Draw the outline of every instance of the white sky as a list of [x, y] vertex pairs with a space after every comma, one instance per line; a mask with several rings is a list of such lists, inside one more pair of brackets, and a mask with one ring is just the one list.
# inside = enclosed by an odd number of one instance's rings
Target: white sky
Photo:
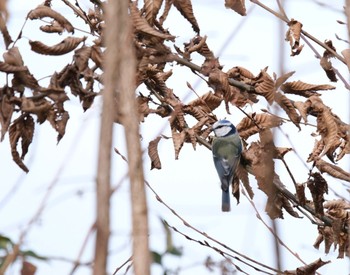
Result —
[[[8, 137], [0, 144], [1, 191], [0, 196], [0, 233], [17, 241], [20, 232], [36, 211], [53, 179], [58, 176], [58, 181], [39, 220], [31, 229], [25, 240], [23, 249], [33, 249], [38, 255], [63, 257], [74, 260], [94, 219], [94, 194], [99, 131], [99, 113], [101, 104], [99, 100], [84, 114], [77, 99], [72, 96], [66, 107], [71, 113], [65, 136], [56, 147], [56, 134], [48, 123], [36, 127], [34, 139], [25, 162], [31, 171], [25, 176], [12, 160]], [[146, 178], [164, 201], [192, 225], [235, 250], [270, 266], [275, 266], [272, 248], [272, 235], [255, 216], [255, 212], [245, 197], [241, 196], [241, 203], [236, 206], [233, 200], [231, 213], [220, 213], [221, 192], [210, 151], [200, 146], [194, 152], [190, 144], [186, 144], [181, 151], [179, 160], [175, 161], [171, 140], [160, 140], [160, 154], [163, 170], [150, 172], [150, 163], [145, 153], [145, 172]], [[245, 19], [232, 11], [224, 8], [224, 1], [204, 0], [193, 0], [194, 11], [203, 35], [208, 35], [207, 43], [227, 69], [234, 66], [243, 66], [256, 74], [265, 67], [269, 66], [268, 73], [279, 72], [279, 52], [280, 46], [278, 28], [280, 22], [260, 7], [255, 7]], [[122, 183], [119, 190], [112, 196], [112, 222], [111, 255], [109, 261], [110, 273], [131, 256], [129, 188], [124, 179], [126, 165], [116, 154], [113, 159], [113, 186]], [[307, 263], [320, 258], [333, 261], [318, 271], [323, 274], [349, 274], [349, 260], [336, 260], [337, 252], [324, 255], [323, 249], [315, 250], [312, 245], [317, 235], [317, 228], [306, 218], [298, 220], [285, 213], [285, 219], [278, 221], [281, 239]], [[288, 16], [303, 22], [304, 29], [322, 41], [330, 38], [339, 52], [346, 47], [345, 43], [335, 39], [335, 33], [346, 39], [346, 26], [337, 24], [336, 20], [346, 21], [341, 13], [343, 1], [331, 1], [337, 11], [317, 6], [314, 1], [286, 1]], [[18, 43], [26, 64], [38, 79], [49, 75], [55, 68], [60, 69], [71, 60], [71, 56], [46, 58], [29, 51], [28, 40], [42, 40], [48, 44], [53, 44], [64, 39], [53, 35], [44, 35], [34, 30], [41, 22], [28, 21], [23, 31], [23, 37]], [[173, 233], [174, 243], [177, 247], [183, 247], [184, 255], [180, 257], [165, 257], [164, 265], [170, 268], [185, 268], [180, 274], [219, 274], [217, 270], [211, 273], [202, 267], [207, 255], [218, 261], [224, 260], [218, 253]], [[197, 240], [205, 239], [188, 228], [148, 192], [151, 249], [161, 253], [165, 246], [165, 235], [158, 217], [165, 219], [173, 226]], [[307, 45], [300, 56], [290, 58], [288, 44], [283, 42], [285, 71], [297, 71], [291, 79], [317, 84], [330, 83]], [[174, 73], [167, 85], [187, 101], [197, 98], [186, 86], [186, 80], [192, 84], [198, 94], [203, 94], [209, 90], [205, 83], [201, 82], [185, 68], [174, 68]], [[322, 97], [345, 122], [349, 123], [349, 93], [339, 80], [336, 91], [323, 92]], [[11, 17], [9, 23], [10, 32], [14, 38], [22, 26], [27, 12], [42, 1], [9, 0]], [[174, 8], [165, 24], [173, 35], [179, 36], [175, 44], [180, 47], [194, 35], [190, 25]], [[150, 116], [141, 127], [144, 147], [156, 136], [161, 133], [170, 136], [167, 120]], [[314, 140], [302, 126], [302, 133], [292, 126], [284, 128], [301, 156], [306, 159], [312, 148]], [[37, 274], [68, 274], [72, 265], [63, 261], [53, 261], [45, 262], [32, 260], [38, 267]], [[298, 159], [294, 153], [289, 153], [286, 158], [298, 182], [306, 181], [307, 169]], [[286, 249], [281, 248], [283, 269], [293, 269], [302, 265]], [[256, 196], [254, 201], [265, 221], [271, 223], [264, 213], [266, 196], [256, 188], [255, 183], [251, 180]], [[115, 126], [114, 146], [126, 155], [121, 127]], [[215, 112], [220, 118], [225, 116], [237, 124], [243, 115], [232, 106], [232, 116], [227, 116], [223, 106]], [[83, 262], [92, 260], [94, 241], [91, 237], [82, 257]], [[289, 141], [277, 130], [277, 145], [290, 147]], [[331, 187], [340, 192], [344, 189], [341, 182], [327, 178]], [[279, 173], [284, 183], [292, 190], [292, 184], [282, 167]], [[262, 99], [260, 105], [246, 108], [247, 113], [268, 107]], [[345, 66], [334, 60], [333, 64], [348, 78], [348, 72]], [[349, 156], [338, 164], [349, 170]], [[8, 274], [17, 274], [20, 266], [16, 265], [9, 269]], [[254, 271], [235, 261], [242, 269], [253, 275]], [[75, 274], [88, 274], [90, 270], [82, 267]], [[151, 274], [162, 274], [161, 268], [154, 266]], [[275, 1], [262, 1], [267, 5], [275, 8]], [[7, 198], [8, 192], [15, 186], [19, 188]], [[65, 6], [60, 3], [58, 11], [65, 12]], [[64, 13], [72, 22], [76, 22], [75, 17]], [[201, 60], [194, 57], [193, 62], [199, 65]], [[75, 36], [84, 36], [82, 32], [76, 31]], [[253, 7], [247, 0], [247, 11]], [[4, 85], [4, 79], [0, 77], [0, 84]], [[59, 1], [53, 1], [54, 9]], [[228, 46], [221, 51], [226, 41]], [[322, 53], [322, 48], [315, 46]]]

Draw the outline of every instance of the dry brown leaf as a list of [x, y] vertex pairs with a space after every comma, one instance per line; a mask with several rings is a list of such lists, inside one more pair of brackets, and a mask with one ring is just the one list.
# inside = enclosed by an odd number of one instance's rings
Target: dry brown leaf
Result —
[[0, 71], [8, 73], [12, 73], [19, 72], [27, 71], [29, 69], [25, 66], [16, 66], [3, 62], [0, 61]]
[[239, 14], [243, 16], [245, 16], [246, 15], [245, 0], [225, 0], [225, 7], [233, 10]]
[[[250, 136], [257, 133], [262, 129], [268, 129], [279, 126], [283, 123], [282, 119], [275, 116], [269, 115], [271, 114], [256, 114], [254, 115], [250, 115], [250, 117], [246, 117], [241, 120], [239, 124], [238, 123], [236, 127], [241, 137], [241, 138], [246, 139]], [[257, 126], [258, 124], [259, 128]]]
[[59, 142], [62, 138], [64, 136], [67, 123], [69, 119], [69, 115], [67, 111], [51, 108], [48, 114], [47, 119], [50, 123], [52, 127], [56, 130], [58, 134], [57, 139], [58, 144]]
[[345, 231], [346, 227], [350, 227], [350, 219], [349, 212], [350, 206], [349, 202], [340, 199], [324, 202], [324, 208], [327, 209], [326, 215], [331, 218], [332, 222], [332, 227], [327, 226], [323, 227], [319, 226], [319, 234], [314, 244], [315, 248], [319, 249], [319, 246], [324, 240], [325, 244], [325, 252], [328, 253], [330, 248], [334, 243], [335, 250], [338, 246], [338, 258], [343, 258], [346, 254], [349, 258], [350, 256], [349, 234]]
[[294, 82], [289, 82], [285, 83], [281, 86], [281, 90], [286, 93], [300, 95], [300, 96], [309, 97], [313, 95], [319, 95], [314, 91], [325, 90], [331, 90], [335, 89], [335, 87], [331, 85], [325, 84], [311, 84], [305, 83], [301, 81], [296, 81]]
[[338, 166], [326, 162], [321, 159], [319, 159], [315, 161], [315, 165], [317, 168], [321, 173], [325, 173], [324, 172], [336, 178], [350, 182], [350, 173], [347, 172]]
[[294, 56], [300, 54], [301, 50], [302, 52], [303, 45], [300, 45], [300, 38], [302, 26], [303, 26], [302, 23], [298, 22], [297, 20], [291, 19], [288, 23], [289, 28], [287, 32], [286, 33], [286, 41], [289, 41], [291, 48], [291, 56]]
[[179, 133], [174, 129], [172, 129], [172, 137], [174, 146], [175, 154], [175, 159], [177, 160], [181, 149], [185, 141], [186, 135], [185, 131], [183, 131]]
[[37, 267], [33, 264], [25, 260], [22, 262], [21, 275], [35, 275], [36, 271], [37, 271]]
[[327, 155], [334, 163], [334, 157], [333, 155], [335, 150], [340, 146], [341, 142], [339, 139], [338, 134], [338, 126], [336, 121], [333, 115], [329, 109], [330, 108], [324, 108], [323, 111], [318, 114], [317, 119], [317, 129], [321, 136], [324, 144], [324, 148], [323, 151], [319, 157], [321, 158], [322, 156]]
[[208, 81], [210, 86], [213, 88], [216, 96], [224, 99], [226, 105], [226, 109], [229, 114], [228, 103], [241, 107], [243, 107], [245, 104], [250, 103], [249, 98], [244, 96], [240, 91], [239, 89], [230, 85], [229, 83], [227, 74], [223, 72], [220, 69], [216, 68], [212, 70], [211, 70]]
[[[13, 41], [9, 33], [6, 25], [7, 17], [7, 10], [3, 13], [2, 14], [0, 9], [0, 32], [1, 32], [4, 39], [4, 41], [6, 49], [8, 49], [8, 48]], [[7, 1], [0, 1], [0, 5], [5, 2]], [[6, 14], [5, 19], [4, 19], [2, 15]]]
[[328, 194], [328, 186], [326, 180], [322, 177], [320, 173], [311, 173], [310, 178], [307, 183], [307, 187], [308, 187], [311, 193], [315, 211], [317, 215], [319, 215], [323, 216], [324, 214], [323, 204], [325, 200], [324, 199], [324, 194]]
[[249, 148], [244, 152], [244, 158], [250, 162], [251, 172], [255, 177], [258, 183], [259, 188], [267, 195], [268, 199], [265, 210], [272, 220], [278, 217], [282, 217], [282, 210], [281, 212], [282, 205], [281, 200], [277, 197], [278, 190], [274, 184], [274, 174], [275, 176], [274, 167], [273, 155], [274, 149], [273, 138], [272, 133], [269, 128], [260, 132], [260, 138], [261, 142], [252, 142]]
[[18, 47], [13, 47], [8, 50], [8, 51], [3, 54], [3, 56], [5, 63], [15, 66], [23, 66], [24, 64], [22, 57], [19, 51]]
[[290, 99], [289, 99], [284, 95], [281, 93], [277, 92], [276, 94], [275, 92], [275, 100], [278, 105], [286, 112], [288, 116], [291, 120], [298, 128], [300, 130], [301, 130], [300, 125], [301, 117], [297, 112], [293, 104]]
[[315, 142], [314, 147], [307, 160], [307, 162], [312, 162], [318, 159], [320, 154], [321, 154], [324, 148], [324, 142], [321, 140], [315, 140]]
[[200, 33], [200, 29], [196, 19], [193, 12], [192, 4], [191, 0], [173, 0], [173, 5], [177, 8], [184, 18], [188, 20], [191, 24], [193, 29], [196, 33]]
[[[28, 149], [32, 141], [35, 126], [33, 118], [29, 115], [21, 115], [20, 117], [13, 121], [9, 129], [9, 135], [10, 139], [11, 151], [13, 159], [18, 166], [24, 171], [28, 174], [29, 171], [25, 164], [24, 165], [23, 160], [28, 151]], [[17, 144], [21, 139], [21, 152], [21, 158], [17, 149]]]
[[298, 203], [302, 206], [304, 206], [306, 203], [305, 189], [305, 185], [303, 184], [296, 184], [296, 196], [298, 200]]
[[103, 61], [103, 54], [100, 47], [93, 45], [91, 48], [91, 58], [100, 69], [102, 69]]
[[[3, 141], [5, 135], [8, 130], [9, 126], [11, 122], [12, 115], [14, 110], [14, 106], [13, 103], [10, 102], [9, 98], [6, 94], [6, 89], [10, 89], [8, 87], [4, 87], [2, 90], [2, 91], [4, 95], [1, 97], [0, 102], [0, 120], [1, 132], [1, 136], [0, 141]], [[0, 93], [1, 95], [1, 91]]]
[[265, 97], [269, 104], [272, 104], [274, 100], [275, 94], [275, 83], [273, 79], [271, 77], [266, 71], [267, 70], [262, 70], [259, 75], [255, 78], [255, 82], [254, 86], [255, 90], [256, 93]]
[[158, 148], [158, 144], [161, 138], [161, 136], [159, 136], [150, 142], [149, 143], [148, 150], [148, 154], [151, 160], [151, 170], [155, 168], [157, 169], [161, 169], [161, 162], [159, 157]]
[[318, 259], [313, 262], [307, 265], [300, 267], [299, 267], [295, 270], [288, 270], [284, 271], [284, 274], [289, 275], [295, 274], [296, 275], [312, 275], [316, 274], [317, 269], [331, 262], [332, 261], [323, 261], [320, 259]]
[[[336, 74], [331, 63], [330, 58], [333, 57], [333, 54], [327, 50], [325, 50], [320, 60], [320, 64], [323, 69], [326, 73], [326, 74], [330, 81], [335, 82], [337, 82], [338, 78], [337, 80]], [[336, 51], [335, 47], [332, 45], [332, 41], [331, 40], [327, 40], [326, 39], [325, 44], [333, 50]]]
[[190, 102], [187, 106], [194, 107], [199, 107], [206, 113], [210, 113], [218, 107], [219, 107], [223, 99], [223, 98], [220, 97], [216, 95], [209, 91], [205, 94], [201, 96], [201, 97]]
[[237, 177], [239, 178], [242, 183], [244, 187], [244, 190], [247, 192], [250, 199], [253, 199], [254, 195], [254, 193], [252, 188], [250, 185], [249, 180], [248, 173], [246, 169], [244, 169], [242, 165], [238, 165], [236, 172]]
[[227, 74], [229, 78], [232, 78], [239, 81], [244, 81], [242, 82], [246, 83], [250, 84], [255, 77], [249, 70], [243, 67], [237, 66], [236, 66], [227, 71]]
[[342, 159], [345, 155], [346, 154], [350, 154], [350, 130], [342, 142], [339, 147], [340, 149], [340, 151], [338, 155], [337, 156], [336, 161], [338, 161]]
[[81, 42], [85, 41], [87, 37], [81, 37], [83, 38], [75, 37], [67, 37], [59, 43], [55, 45], [51, 46], [48, 46], [39, 41], [29, 41], [32, 51], [33, 51], [40, 54], [47, 55], [62, 55], [70, 52], [76, 48]]
[[88, 62], [91, 56], [92, 49], [90, 48], [92, 47], [83, 46], [83, 47], [76, 50], [75, 51], [73, 58], [74, 58], [75, 65], [77, 66], [78, 70], [78, 71], [82, 73], [88, 66]]
[[162, 25], [163, 25], [163, 24], [167, 17], [172, 6], [173, 2], [173, 0], [165, 0], [165, 3], [163, 13], [159, 18], [159, 24]]
[[129, 5], [131, 16], [135, 29], [139, 32], [141, 32], [147, 34], [151, 36], [157, 37], [162, 39], [174, 41], [175, 37], [169, 34], [163, 33], [157, 30], [150, 26], [150, 25], [145, 18], [141, 16], [139, 11], [136, 6], [136, 2], [135, 4], [134, 2]]
[[65, 29], [69, 32], [74, 33], [74, 28], [72, 25], [64, 16], [48, 7], [48, 6], [43, 5], [39, 5], [38, 7], [28, 13], [27, 17], [32, 20], [35, 19], [41, 19], [45, 17], [49, 17], [54, 19], [55, 20]]
[[159, 11], [163, 2], [163, 0], [145, 0], [144, 3], [143, 10], [145, 14], [145, 17], [149, 24], [152, 26], [154, 25], [154, 22]]
[[294, 103], [293, 104], [295, 108], [296, 108], [306, 124], [307, 120], [308, 122], [307, 118], [309, 109], [309, 104], [307, 104], [304, 102], [298, 101], [294, 101]]
[[285, 155], [286, 154], [291, 151], [293, 151], [293, 149], [292, 148], [282, 147], [275, 147], [274, 154], [274, 159], [283, 159]]
[[289, 78], [295, 73], [295, 71], [291, 71], [291, 72], [286, 73], [283, 75], [277, 78], [275, 82], [275, 90], [278, 90], [281, 85]]
[[146, 117], [151, 113], [155, 113], [156, 111], [150, 108], [148, 104], [150, 100], [149, 98], [142, 95], [141, 95], [136, 98], [138, 107], [138, 111], [140, 116], [140, 121], [144, 122], [144, 117]]
[[37, 115], [39, 123], [43, 123], [46, 119], [49, 111], [51, 109], [52, 105], [50, 102], [43, 98], [37, 100], [29, 99], [31, 98], [22, 97], [21, 100], [21, 111], [31, 113]]
[[64, 29], [61, 24], [60, 24], [55, 20], [53, 20], [50, 25], [46, 25], [40, 26], [40, 30], [47, 33], [56, 33], [61, 34], [64, 30]]

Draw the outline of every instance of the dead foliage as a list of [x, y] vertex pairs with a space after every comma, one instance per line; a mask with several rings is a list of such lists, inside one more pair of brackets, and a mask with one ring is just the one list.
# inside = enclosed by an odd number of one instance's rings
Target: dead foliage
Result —
[[[248, 114], [236, 123], [238, 131], [246, 146], [234, 185], [234, 195], [238, 200], [240, 194], [238, 180], [242, 182], [249, 196], [253, 198], [250, 174], [256, 178], [258, 188], [267, 195], [266, 211], [271, 218], [282, 218], [285, 211], [295, 217], [299, 217], [291, 201], [281, 190], [286, 188], [275, 168], [275, 162], [283, 160], [290, 148], [275, 147], [271, 130], [292, 123], [300, 132], [309, 119], [315, 120], [316, 128], [312, 137], [315, 141], [315, 148], [309, 148], [309, 156], [307, 160], [316, 171], [311, 172], [305, 184], [297, 185], [297, 199], [302, 207], [309, 204], [305, 194], [305, 186], [309, 189], [312, 197], [311, 202], [315, 217], [328, 216], [333, 222], [333, 226], [319, 226], [319, 236], [314, 247], [325, 241], [326, 253], [333, 244], [339, 247], [339, 258], [349, 254], [347, 227], [349, 229], [348, 205], [344, 202], [326, 200], [329, 183], [320, 174], [326, 174], [335, 180], [350, 181], [350, 173], [340, 168], [337, 163], [350, 152], [350, 126], [344, 122], [322, 101], [322, 91], [330, 91], [336, 87], [322, 83], [312, 84], [299, 80], [286, 82], [295, 72], [290, 72], [278, 77], [268, 72], [268, 67], [262, 68], [258, 74], [254, 74], [247, 68], [236, 66], [224, 70], [207, 41], [207, 37], [202, 35], [191, 0], [149, 1], [130, 1], [129, 14], [133, 29], [133, 48], [137, 59], [135, 89], [143, 84], [146, 92], [136, 94], [140, 123], [146, 121], [148, 116], [158, 116], [169, 121], [175, 159], [179, 158], [181, 150], [186, 144], [191, 144], [194, 149], [200, 144], [210, 144], [211, 125], [217, 120], [215, 111], [223, 105], [229, 115], [231, 108], [241, 108], [261, 102], [279, 107], [282, 116], [276, 116], [264, 110]], [[87, 25], [91, 35], [82, 35], [64, 15], [44, 4], [32, 9], [27, 16], [27, 27], [34, 20], [49, 18], [50, 22], [40, 27], [41, 31], [53, 36], [63, 35], [61, 42], [50, 46], [40, 40], [28, 40], [36, 59], [48, 56], [72, 55], [72, 60], [59, 70], [51, 72], [49, 84], [45, 85], [33, 75], [21, 55], [22, 50], [14, 45], [6, 27], [6, 21], [1, 16], [0, 27], [6, 47], [0, 66], [0, 72], [7, 75], [7, 82], [0, 87], [0, 112], [1, 142], [8, 132], [13, 159], [20, 168], [28, 172], [24, 160], [34, 136], [35, 127], [48, 122], [57, 133], [58, 142], [64, 137], [69, 116], [64, 103], [73, 96], [79, 98], [83, 110], [87, 111], [94, 103], [95, 97], [103, 93], [104, 51], [104, 34], [105, 26], [103, 5], [95, 5], [94, 9], [82, 10], [77, 14]], [[168, 83], [173, 74], [168, 65], [183, 65], [204, 79], [208, 85], [208, 89], [199, 93], [198, 98], [189, 102], [183, 102], [178, 96], [178, 91]], [[171, 8], [193, 29], [193, 36], [181, 47], [175, 44], [178, 35], [165, 28], [165, 24]], [[300, 41], [303, 26], [301, 22], [291, 19], [288, 24], [286, 39], [290, 44], [292, 56], [299, 55], [304, 47]], [[330, 40], [324, 43], [333, 51], [325, 50], [320, 62], [330, 81], [338, 81], [330, 60], [335, 50]], [[149, 143], [148, 152], [151, 162], [151, 169], [162, 169], [161, 158], [157, 148], [163, 136], [159, 136]], [[246, 14], [245, 1], [227, 1], [225, 6], [242, 15]], [[299, 269], [305, 273], [325, 263], [317, 262]], [[191, 62], [194, 55], [202, 57], [199, 65]], [[120, 123], [120, 113], [115, 109], [115, 122]], [[250, 142], [252, 135], [256, 139]], [[116, 92], [115, 101], [119, 100]]]

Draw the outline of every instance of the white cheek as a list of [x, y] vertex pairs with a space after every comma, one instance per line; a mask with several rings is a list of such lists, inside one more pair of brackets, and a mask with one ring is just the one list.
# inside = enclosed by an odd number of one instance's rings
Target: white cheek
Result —
[[224, 136], [229, 133], [230, 129], [231, 128], [225, 127], [221, 127], [223, 128], [219, 128], [215, 130], [216, 137], [217, 136], [219, 137]]

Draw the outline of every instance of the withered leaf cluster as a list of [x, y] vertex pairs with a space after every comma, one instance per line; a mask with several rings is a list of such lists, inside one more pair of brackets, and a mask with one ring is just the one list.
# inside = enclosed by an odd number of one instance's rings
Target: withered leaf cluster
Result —
[[[350, 181], [350, 174], [335, 164], [350, 152], [350, 126], [344, 122], [323, 102], [321, 91], [334, 90], [334, 86], [322, 83], [312, 84], [299, 80], [287, 81], [295, 72], [290, 72], [278, 77], [268, 72], [268, 67], [262, 68], [258, 74], [238, 65], [225, 70], [207, 42], [207, 36], [202, 36], [191, 0], [160, 0], [152, 1], [130, 1], [129, 14], [132, 24], [133, 46], [137, 64], [136, 68], [135, 89], [142, 85], [146, 91], [136, 94], [140, 124], [149, 116], [156, 115], [169, 121], [175, 158], [179, 158], [180, 151], [187, 142], [196, 148], [198, 144], [210, 145], [211, 126], [217, 119], [215, 112], [222, 105], [230, 115], [230, 108], [252, 106], [258, 103], [277, 106], [281, 111], [282, 116], [276, 116], [265, 110], [247, 115], [235, 125], [246, 147], [233, 186], [234, 195], [238, 201], [240, 192], [238, 181], [242, 182], [249, 196], [254, 197], [249, 174], [255, 177], [258, 188], [267, 195], [266, 211], [271, 218], [282, 218], [284, 211], [295, 217], [299, 217], [290, 198], [283, 193], [285, 186], [275, 168], [275, 161], [284, 161], [284, 155], [293, 149], [275, 146], [272, 129], [292, 124], [301, 132], [310, 120], [315, 121], [314, 148], [309, 148], [308, 162], [318, 171], [311, 173], [306, 184], [312, 196], [310, 203], [306, 198], [303, 185], [298, 185], [296, 198], [300, 206], [311, 206], [316, 217], [328, 216], [333, 222], [335, 227], [319, 227], [320, 234], [317, 243], [325, 241], [327, 249], [332, 244], [339, 245], [340, 257], [348, 252], [348, 235], [343, 229], [349, 226], [347, 206], [341, 203], [325, 202], [329, 185], [320, 173], [325, 173], [336, 179]], [[8, 82], [0, 88], [0, 113], [1, 141], [8, 132], [13, 160], [27, 173], [27, 168], [23, 161], [33, 138], [35, 126], [46, 122], [50, 123], [58, 135], [58, 142], [64, 135], [70, 117], [63, 104], [72, 96], [78, 97], [84, 112], [91, 107], [95, 97], [103, 93], [103, 59], [105, 50], [104, 41], [104, 6], [97, 1], [95, 7], [86, 11], [78, 7], [77, 15], [87, 24], [91, 35], [80, 35], [69, 20], [50, 6], [50, 0], [28, 12], [27, 20], [47, 20], [40, 30], [51, 35], [64, 36], [60, 43], [51, 46], [40, 40], [30, 39], [29, 44], [33, 53], [39, 57], [60, 56], [71, 53], [72, 61], [58, 71], [51, 72], [49, 84], [45, 86], [32, 74], [22, 59], [21, 50], [14, 45], [5, 25], [1, 28], [7, 49], [0, 64], [0, 71], [7, 75]], [[201, 75], [208, 85], [208, 90], [202, 91], [197, 99], [185, 103], [178, 96], [179, 91], [168, 85], [172, 72], [168, 65], [186, 66], [192, 72]], [[163, 25], [172, 9], [193, 29], [193, 37], [181, 47], [175, 44], [178, 34], [172, 33]], [[300, 43], [302, 24], [293, 18], [288, 24], [286, 39], [290, 44], [292, 55], [299, 55], [304, 46]], [[151, 160], [151, 169], [162, 169], [162, 164], [157, 145], [168, 137], [159, 134], [148, 146], [148, 154]], [[337, 81], [330, 60], [333, 53], [325, 51], [320, 63], [331, 81]], [[225, 1], [225, 5], [243, 16], [246, 12], [244, 1]], [[116, 108], [114, 120], [117, 124], [122, 121], [120, 114]], [[192, 55], [200, 56], [200, 64], [193, 64]], [[330, 41], [327, 46], [334, 49]], [[119, 100], [116, 92], [115, 101]]]

